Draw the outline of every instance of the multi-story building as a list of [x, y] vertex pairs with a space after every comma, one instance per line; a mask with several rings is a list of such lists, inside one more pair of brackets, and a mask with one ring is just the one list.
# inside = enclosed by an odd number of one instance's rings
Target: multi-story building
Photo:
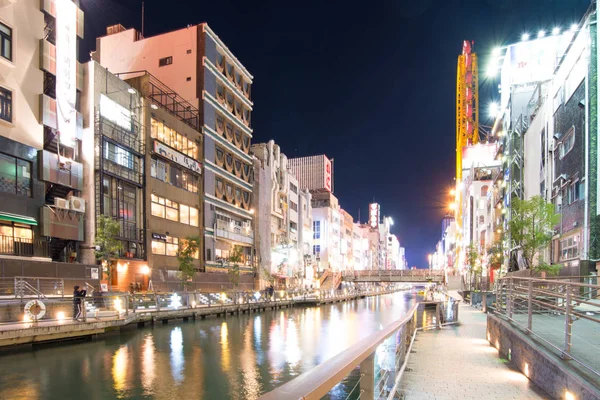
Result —
[[304, 278], [304, 284], [308, 287], [314, 284], [314, 280], [316, 276], [314, 267], [313, 244], [313, 229], [312, 206], [312, 194], [306, 189], [301, 189], [298, 185], [298, 238], [299, 262], [303, 268]]
[[342, 258], [340, 250], [340, 208], [337, 198], [332, 194], [328, 192], [313, 193], [312, 198], [313, 240], [313, 254], [315, 258], [315, 265], [319, 273], [328, 270], [335, 272], [341, 271], [342, 266]]
[[[93, 58], [112, 71], [126, 72], [147, 71], [190, 103], [194, 109], [198, 109], [204, 149], [203, 153], [204, 203], [203, 217], [204, 223], [204, 246], [203, 259], [207, 270], [218, 271], [229, 264], [231, 257], [241, 251], [241, 270], [251, 270], [254, 239], [252, 200], [252, 158], [249, 153], [252, 135], [251, 122], [252, 103], [251, 98], [252, 76], [205, 22], [160, 35], [146, 38], [134, 29], [126, 29], [119, 25], [109, 27], [106, 36], [97, 39], [97, 48]], [[186, 108], [176, 110], [185, 115]]]
[[403, 269], [399, 266], [401, 265], [400, 260], [400, 244], [395, 234], [389, 234], [387, 237], [387, 262], [386, 269]]
[[353, 243], [352, 247], [354, 256], [354, 270], [364, 270], [371, 269], [373, 261], [373, 254], [370, 247], [369, 237], [369, 233], [371, 229], [368, 224], [353, 223]]
[[0, 207], [0, 256], [5, 257], [33, 257], [39, 260], [73, 262], [80, 260], [79, 246], [84, 237], [83, 216], [85, 205], [81, 197], [83, 187], [82, 148], [91, 144], [91, 139], [83, 137], [79, 107], [79, 98], [82, 87], [81, 65], [77, 62], [79, 39], [83, 38], [83, 13], [75, 2], [68, 0], [42, 1], [25, 0], [19, 1], [0, 2], [0, 192], [2, 196]]
[[[181, 280], [179, 273], [178, 251], [190, 238], [199, 241], [199, 254], [202, 254], [202, 183], [201, 179], [202, 137], [199, 124], [198, 110], [148, 73], [129, 78], [126, 82], [113, 75], [93, 60], [85, 65], [85, 89], [82, 98], [84, 113], [84, 131], [88, 137], [95, 137], [95, 146], [88, 148], [84, 154], [84, 164], [87, 211], [86, 216], [87, 248], [92, 250], [98, 215], [107, 215], [119, 221], [121, 226], [120, 238], [123, 244], [119, 260], [111, 276], [111, 285], [122, 290], [135, 286], [145, 290], [152, 281], [153, 288], [161, 290], [174, 289]], [[93, 262], [94, 254], [93, 250], [85, 252], [88, 262]], [[185, 116], [174, 112], [178, 105], [185, 110]], [[199, 272], [202, 266], [198, 259], [195, 266]]]
[[333, 159], [329, 159], [324, 155], [319, 155], [315, 156], [311, 156], [288, 159], [289, 166], [293, 173], [297, 178], [301, 188], [319, 192], [321, 191], [325, 191], [333, 193]]
[[280, 279], [279, 285], [292, 284], [292, 278], [299, 278], [304, 275], [301, 260], [304, 254], [299, 247], [299, 212], [298, 208], [299, 196], [298, 182], [287, 168], [287, 158], [273, 140], [267, 143], [255, 144], [251, 146], [251, 153], [254, 157], [254, 207], [256, 211], [256, 245], [259, 263], [261, 270]]
[[346, 210], [340, 209], [342, 219], [341, 234], [340, 251], [342, 258], [342, 267], [341, 265], [342, 270], [346, 270], [350, 271], [354, 269], [353, 236], [353, 218]]
[[[594, 13], [588, 12], [581, 23], [557, 35], [511, 44], [501, 51], [503, 62], [501, 66], [501, 113], [496, 122], [494, 132], [502, 139], [501, 156], [504, 161], [504, 181], [499, 181], [504, 207], [499, 206], [506, 225], [511, 216], [511, 198], [527, 199], [537, 195], [554, 204], [561, 218], [555, 229], [552, 246], [540, 255], [547, 262], [563, 264], [564, 275], [584, 275], [597, 268], [591, 260], [600, 257], [600, 247], [594, 238], [600, 235], [596, 206], [597, 178], [594, 172], [597, 167], [596, 135], [597, 127], [592, 121], [591, 115], [595, 115], [597, 106], [595, 78], [597, 73], [597, 58], [593, 50], [597, 39], [596, 24], [592, 22]], [[518, 263], [517, 251], [511, 251], [509, 270], [526, 267]], [[509, 242], [511, 250], [515, 244]]]

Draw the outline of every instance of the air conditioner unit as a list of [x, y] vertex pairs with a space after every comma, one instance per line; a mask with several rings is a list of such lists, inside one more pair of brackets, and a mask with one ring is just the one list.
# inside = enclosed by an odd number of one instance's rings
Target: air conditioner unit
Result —
[[70, 209], [77, 212], [84, 213], [85, 211], [85, 200], [82, 198], [77, 197], [73, 196], [70, 196], [69, 199]]
[[57, 208], [69, 210], [69, 201], [65, 199], [61, 198], [54, 198], [54, 207]]
[[579, 225], [578, 222], [579, 221], [575, 221], [574, 223], [573, 221], [573, 227], [577, 227]]

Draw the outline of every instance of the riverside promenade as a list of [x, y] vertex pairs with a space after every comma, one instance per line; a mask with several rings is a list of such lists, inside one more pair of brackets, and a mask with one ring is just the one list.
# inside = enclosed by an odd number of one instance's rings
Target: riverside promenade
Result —
[[[400, 392], [406, 400], [449, 399], [486, 399], [490, 400], [523, 399], [550, 399], [550, 397], [532, 383], [521, 373], [509, 365], [507, 361], [499, 358], [497, 350], [489, 344], [486, 338], [486, 314], [467, 305], [461, 303], [459, 314], [460, 325], [446, 327], [441, 330], [422, 332], [417, 335], [413, 348], [416, 353], [411, 356], [401, 382]], [[456, 293], [450, 293], [454, 298], [461, 298]]]

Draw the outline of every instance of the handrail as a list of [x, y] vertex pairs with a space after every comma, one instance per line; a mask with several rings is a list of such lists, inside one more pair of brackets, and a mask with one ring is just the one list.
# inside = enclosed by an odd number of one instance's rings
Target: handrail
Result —
[[419, 304], [417, 303], [400, 319], [390, 324], [382, 330], [378, 331], [367, 337], [330, 359], [302, 374], [296, 378], [269, 392], [260, 397], [261, 400], [290, 399], [319, 399], [323, 397], [347, 375], [375, 352], [378, 346], [396, 331], [413, 319]]

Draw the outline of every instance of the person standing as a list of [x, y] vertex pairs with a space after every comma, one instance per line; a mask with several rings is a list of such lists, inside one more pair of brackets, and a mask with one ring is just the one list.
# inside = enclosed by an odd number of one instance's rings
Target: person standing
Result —
[[82, 311], [82, 300], [86, 295], [87, 290], [80, 289], [80, 286], [76, 285], [75, 287], [74, 285], [73, 300], [73, 320], [77, 320], [81, 317]]

